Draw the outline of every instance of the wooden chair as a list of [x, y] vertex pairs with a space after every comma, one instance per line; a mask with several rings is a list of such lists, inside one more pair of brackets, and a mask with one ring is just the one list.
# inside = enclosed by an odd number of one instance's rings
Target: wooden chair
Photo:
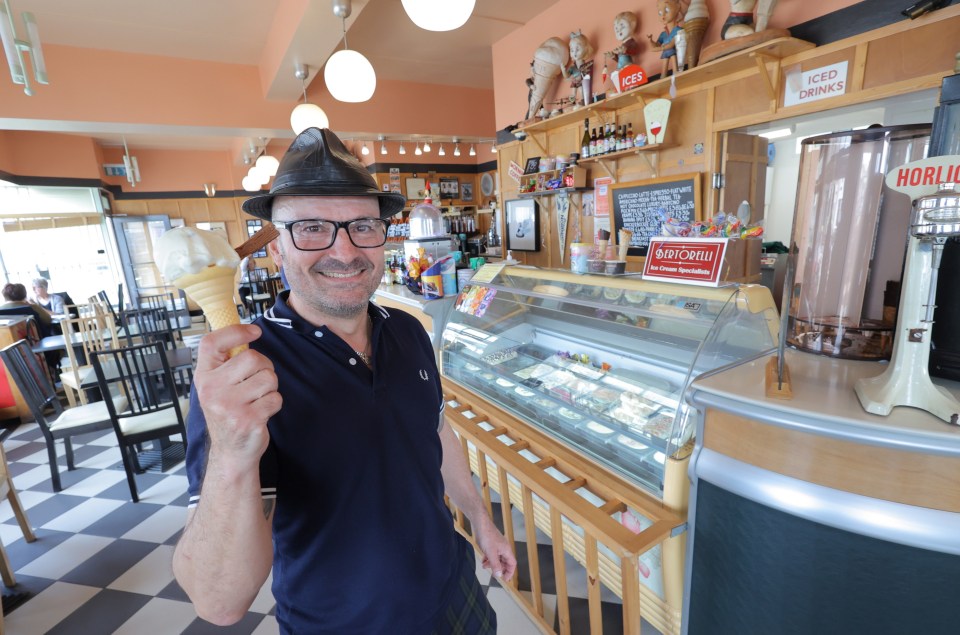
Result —
[[79, 395], [80, 404], [88, 404], [88, 399], [81, 385], [84, 378], [94, 371], [90, 361], [94, 352], [119, 346], [117, 330], [112, 320], [99, 311], [94, 305], [86, 305], [78, 308], [79, 317], [75, 319], [65, 319], [61, 322], [65, 334], [79, 333], [82, 343], [82, 357], [77, 355], [76, 348], [67, 344], [66, 351], [70, 366], [60, 374], [60, 380], [70, 406], [77, 405], [75, 395]]
[[249, 272], [247, 285], [251, 292], [243, 298], [245, 304], [250, 311], [251, 317], [254, 318], [261, 316], [266, 308], [270, 305], [275, 298], [271, 293], [269, 275], [267, 268], [257, 268]]
[[185, 448], [186, 436], [183, 413], [189, 410], [188, 397], [180, 397], [162, 342], [149, 342], [143, 344], [94, 353], [93, 363], [101, 391], [105, 394], [116, 392], [126, 397], [126, 408], [121, 408], [108, 401], [107, 408], [120, 448], [133, 503], [139, 501], [135, 474], [142, 471], [138, 457], [139, 445], [149, 441], [161, 441], [180, 433]]
[[65, 448], [68, 470], [75, 470], [72, 437], [90, 432], [110, 429], [112, 424], [107, 404], [121, 411], [127, 407], [126, 398], [115, 396], [104, 401], [64, 409], [55, 390], [44, 372], [42, 365], [26, 340], [21, 340], [0, 350], [0, 357], [20, 391], [46, 441], [54, 492], [62, 491], [62, 487], [57, 461], [56, 441], [62, 440]]
[[[26, 542], [34, 542], [37, 538], [31, 527], [11, 477], [3, 448], [0, 445], [0, 497], [5, 497], [10, 504]], [[0, 575], [5, 586], [9, 588], [13, 587], [17, 584], [12, 566], [7, 555], [4, 545], [0, 542]], [[4, 633], [3, 618], [3, 613], [0, 609], [0, 634]]]

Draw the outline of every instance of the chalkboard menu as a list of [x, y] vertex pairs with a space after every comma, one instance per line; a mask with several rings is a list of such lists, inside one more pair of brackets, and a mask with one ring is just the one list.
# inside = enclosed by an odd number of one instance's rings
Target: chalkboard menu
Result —
[[633, 234], [628, 252], [629, 256], [645, 256], [650, 238], [661, 234], [661, 220], [658, 211], [663, 209], [668, 217], [679, 221], [692, 222], [700, 219], [700, 173], [692, 173], [611, 185], [609, 189], [609, 193], [613, 215], [613, 232], [615, 236], [620, 228], [631, 230]]

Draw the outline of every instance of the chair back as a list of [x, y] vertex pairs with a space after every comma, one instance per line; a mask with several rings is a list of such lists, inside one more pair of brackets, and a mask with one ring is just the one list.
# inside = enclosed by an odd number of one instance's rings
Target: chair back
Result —
[[[0, 357], [21, 393], [35, 420], [47, 434], [48, 421], [57, 419], [63, 412], [63, 408], [55, 391], [44, 369], [44, 365], [33, 352], [27, 340], [20, 340], [0, 350]], [[52, 415], [47, 414], [48, 408], [53, 410]]]
[[126, 398], [127, 408], [120, 413], [110, 399], [105, 404], [118, 434], [130, 436], [130, 430], [124, 424], [124, 420], [173, 408], [176, 413], [176, 426], [182, 433], [184, 422], [175, 382], [162, 342], [148, 342], [136, 345], [100, 351], [93, 354], [93, 364], [100, 389], [105, 394], [118, 393]]
[[93, 354], [98, 351], [119, 347], [119, 341], [116, 327], [111, 320], [95, 305], [83, 305], [78, 308], [79, 317], [61, 320], [65, 339], [78, 333], [81, 343], [80, 348], [83, 353], [82, 358], [78, 356], [75, 347], [68, 344], [65, 348], [77, 386], [79, 386], [81, 369], [85, 366], [89, 367]]
[[134, 345], [138, 339], [140, 343], [151, 342], [159, 342], [164, 346], [171, 349], [176, 347], [178, 339], [176, 334], [178, 330], [170, 317], [170, 313], [164, 307], [156, 308], [142, 307], [138, 309], [130, 309], [125, 311], [121, 319], [126, 336], [128, 346]]
[[138, 299], [139, 306], [142, 308], [152, 308], [157, 309], [162, 308], [172, 312], [175, 308], [175, 300], [173, 292], [150, 295], [141, 295]]

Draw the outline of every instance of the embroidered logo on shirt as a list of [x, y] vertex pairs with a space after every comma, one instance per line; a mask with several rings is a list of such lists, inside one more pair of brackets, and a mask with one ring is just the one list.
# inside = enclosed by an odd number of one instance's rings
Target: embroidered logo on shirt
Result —
[[421, 369], [419, 373], [420, 376], [423, 381], [428, 381], [429, 377], [429, 376], [426, 370], [422, 369]]

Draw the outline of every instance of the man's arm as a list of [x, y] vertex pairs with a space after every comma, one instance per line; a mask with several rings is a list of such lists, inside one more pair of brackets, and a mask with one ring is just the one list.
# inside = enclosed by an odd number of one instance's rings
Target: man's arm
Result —
[[453, 502], [469, 519], [479, 546], [484, 555], [482, 566], [491, 570], [494, 576], [508, 580], [513, 577], [516, 567], [516, 560], [512, 547], [493, 523], [477, 490], [466, 462], [460, 442], [449, 425], [445, 424], [441, 416], [441, 426], [439, 432], [443, 453], [443, 457], [441, 470], [446, 492]]
[[244, 616], [268, 576], [272, 563], [272, 531], [273, 499], [262, 500], [259, 473], [259, 461], [269, 442], [266, 420], [278, 411], [282, 402], [271, 362], [258, 352], [246, 350], [230, 360], [228, 350], [258, 338], [261, 330], [254, 326], [235, 326], [219, 330], [204, 337], [201, 341], [194, 383], [206, 419], [210, 445], [200, 499], [197, 507], [189, 511], [185, 529], [174, 553], [173, 568], [177, 581], [191, 599], [199, 616], [217, 625], [233, 624]]

